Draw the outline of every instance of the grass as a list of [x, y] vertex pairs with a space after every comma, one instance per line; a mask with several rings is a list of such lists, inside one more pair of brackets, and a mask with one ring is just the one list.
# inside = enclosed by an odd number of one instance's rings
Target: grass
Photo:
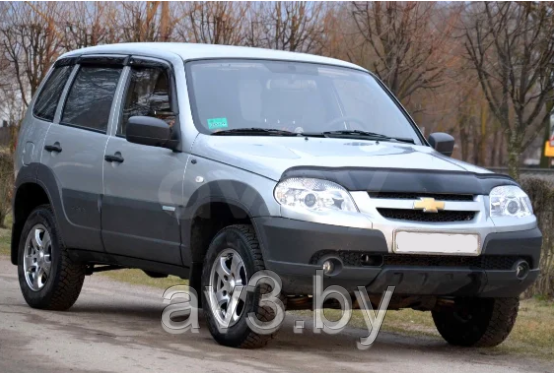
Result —
[[[514, 353], [550, 360], [554, 360], [554, 300], [528, 299], [521, 302], [517, 322], [508, 339], [501, 345], [494, 349], [482, 349], [483, 354]], [[434, 325], [431, 313], [407, 309], [398, 311], [387, 311], [382, 330], [396, 333], [419, 336], [425, 336], [433, 338], [441, 338]], [[353, 311], [353, 315], [349, 326], [360, 328], [367, 328], [361, 311]], [[324, 314], [330, 321], [337, 321], [341, 316], [340, 310], [325, 310]], [[312, 311], [298, 311], [299, 315], [312, 317]]]
[[500, 349], [504, 349], [507, 351], [522, 352], [528, 355], [542, 357], [554, 360], [554, 301], [549, 301], [534, 299], [521, 302], [519, 314], [515, 327], [506, 343], [500, 346]]
[[[495, 349], [484, 349], [483, 354], [514, 353], [521, 354], [545, 359], [554, 360], [554, 301], [541, 299], [529, 299], [521, 302], [519, 314], [515, 327], [507, 341]], [[387, 311], [383, 327], [384, 331], [408, 335], [425, 336], [433, 338], [441, 338], [434, 326], [430, 312], [423, 312], [411, 310]], [[100, 274], [115, 281], [164, 289], [181, 284], [188, 284], [188, 281], [172, 276], [161, 279], [152, 279], [139, 269], [125, 269]], [[0, 229], [0, 255], [9, 255], [10, 245], [10, 231], [6, 229]], [[366, 329], [365, 322], [360, 311], [354, 311], [349, 326]], [[340, 316], [340, 311], [334, 310], [325, 310], [325, 315], [331, 320], [337, 320]], [[313, 317], [312, 311], [293, 311], [296, 316]], [[5, 224], [11, 225], [11, 216]]]

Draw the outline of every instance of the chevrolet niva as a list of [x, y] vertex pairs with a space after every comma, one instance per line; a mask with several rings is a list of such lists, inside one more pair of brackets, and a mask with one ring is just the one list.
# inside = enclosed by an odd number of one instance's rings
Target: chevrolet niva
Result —
[[507, 338], [517, 317], [519, 295], [537, 279], [542, 237], [528, 197], [514, 180], [451, 158], [455, 139], [444, 133], [432, 133], [427, 140], [399, 102], [373, 74], [354, 64], [314, 55], [241, 47], [163, 43], [133, 43], [91, 47], [66, 53], [55, 62], [29, 108], [19, 134], [15, 164], [16, 182], [13, 205], [12, 263], [17, 266], [23, 297], [32, 308], [64, 311], [77, 302], [86, 274], [122, 268], [139, 268], [152, 277], [175, 275], [187, 279], [200, 298], [211, 335], [221, 344], [238, 347], [262, 347], [274, 336], [249, 328], [247, 314], [266, 321], [274, 317], [261, 300], [273, 287], [263, 284], [237, 296], [257, 271], [268, 270], [280, 277], [282, 306], [288, 310], [313, 308], [313, 275], [322, 270], [325, 286], [340, 285], [351, 295], [362, 285], [375, 306], [388, 286], [395, 286], [389, 309], [411, 308], [431, 312], [438, 331], [451, 344], [465, 346], [495, 346]]

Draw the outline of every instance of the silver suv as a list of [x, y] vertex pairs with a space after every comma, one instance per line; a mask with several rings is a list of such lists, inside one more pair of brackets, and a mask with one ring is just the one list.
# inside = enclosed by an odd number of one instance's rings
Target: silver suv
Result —
[[[78, 298], [86, 274], [122, 268], [140, 268], [153, 278], [174, 275], [187, 279], [200, 296], [209, 330], [218, 342], [227, 346], [260, 347], [274, 335], [250, 329], [246, 315], [256, 314], [259, 320], [271, 320], [276, 315], [261, 299], [277, 286], [263, 284], [236, 295], [258, 271], [269, 270], [280, 278], [282, 308], [311, 309], [314, 305], [313, 276], [321, 270], [324, 286], [339, 285], [351, 295], [362, 285], [375, 305], [389, 286], [395, 286], [389, 309], [412, 308], [431, 312], [440, 333], [451, 344], [469, 346], [496, 346], [507, 337], [516, 319], [519, 295], [537, 278], [541, 239], [529, 199], [513, 179], [450, 158], [455, 140], [445, 133], [431, 134], [427, 140], [400, 104], [375, 76], [358, 66], [338, 60], [311, 55], [250, 48], [162, 43], [101, 45], [66, 53], [56, 61], [30, 106], [21, 129], [17, 146], [12, 261], [18, 268], [22, 292], [30, 307], [53, 310], [68, 310]], [[337, 306], [330, 300], [323, 307]]]

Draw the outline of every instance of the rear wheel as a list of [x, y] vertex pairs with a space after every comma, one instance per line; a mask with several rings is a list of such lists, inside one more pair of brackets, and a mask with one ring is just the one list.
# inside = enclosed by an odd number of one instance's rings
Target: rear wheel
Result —
[[55, 310], [67, 310], [74, 304], [80, 293], [85, 278], [85, 266], [72, 262], [67, 252], [62, 245], [56, 225], [55, 218], [50, 206], [44, 205], [35, 209], [29, 216], [23, 228], [19, 247], [18, 266], [19, 281], [23, 296], [29, 306], [40, 309]]
[[519, 298], [472, 298], [470, 299], [460, 299], [456, 300], [454, 309], [445, 309], [432, 312], [433, 319], [439, 332], [446, 341], [453, 345], [469, 347], [493, 347], [502, 343], [509, 335], [515, 323], [518, 314]]
[[[275, 313], [270, 307], [260, 303], [262, 295], [271, 292], [270, 286], [264, 284], [257, 286], [255, 290], [250, 292], [243, 291], [247, 293], [243, 299], [238, 298], [240, 286], [246, 287], [254, 274], [265, 269], [261, 251], [253, 227], [249, 225], [232, 225], [221, 230], [211, 243], [205, 258], [202, 276], [202, 292], [204, 311], [210, 333], [218, 343], [231, 347], [248, 348], [255, 348], [264, 347], [276, 334], [277, 330], [270, 334], [260, 334], [252, 330], [247, 323], [247, 318], [249, 314], [253, 313], [259, 321], [266, 322], [273, 320]], [[282, 303], [284, 298], [279, 298]]]

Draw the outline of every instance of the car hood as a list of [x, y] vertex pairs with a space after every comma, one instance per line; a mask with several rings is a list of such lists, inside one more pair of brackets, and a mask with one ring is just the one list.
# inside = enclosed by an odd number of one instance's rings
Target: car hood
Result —
[[475, 173], [490, 173], [490, 171], [443, 155], [426, 146], [392, 142], [349, 139], [297, 137], [255, 136], [219, 136], [199, 135], [193, 144], [192, 154], [230, 165], [279, 181], [284, 171], [292, 167], [301, 166], [330, 167], [334, 168], [351, 167], [383, 168], [390, 169], [417, 169], [451, 171], [463, 171]]

